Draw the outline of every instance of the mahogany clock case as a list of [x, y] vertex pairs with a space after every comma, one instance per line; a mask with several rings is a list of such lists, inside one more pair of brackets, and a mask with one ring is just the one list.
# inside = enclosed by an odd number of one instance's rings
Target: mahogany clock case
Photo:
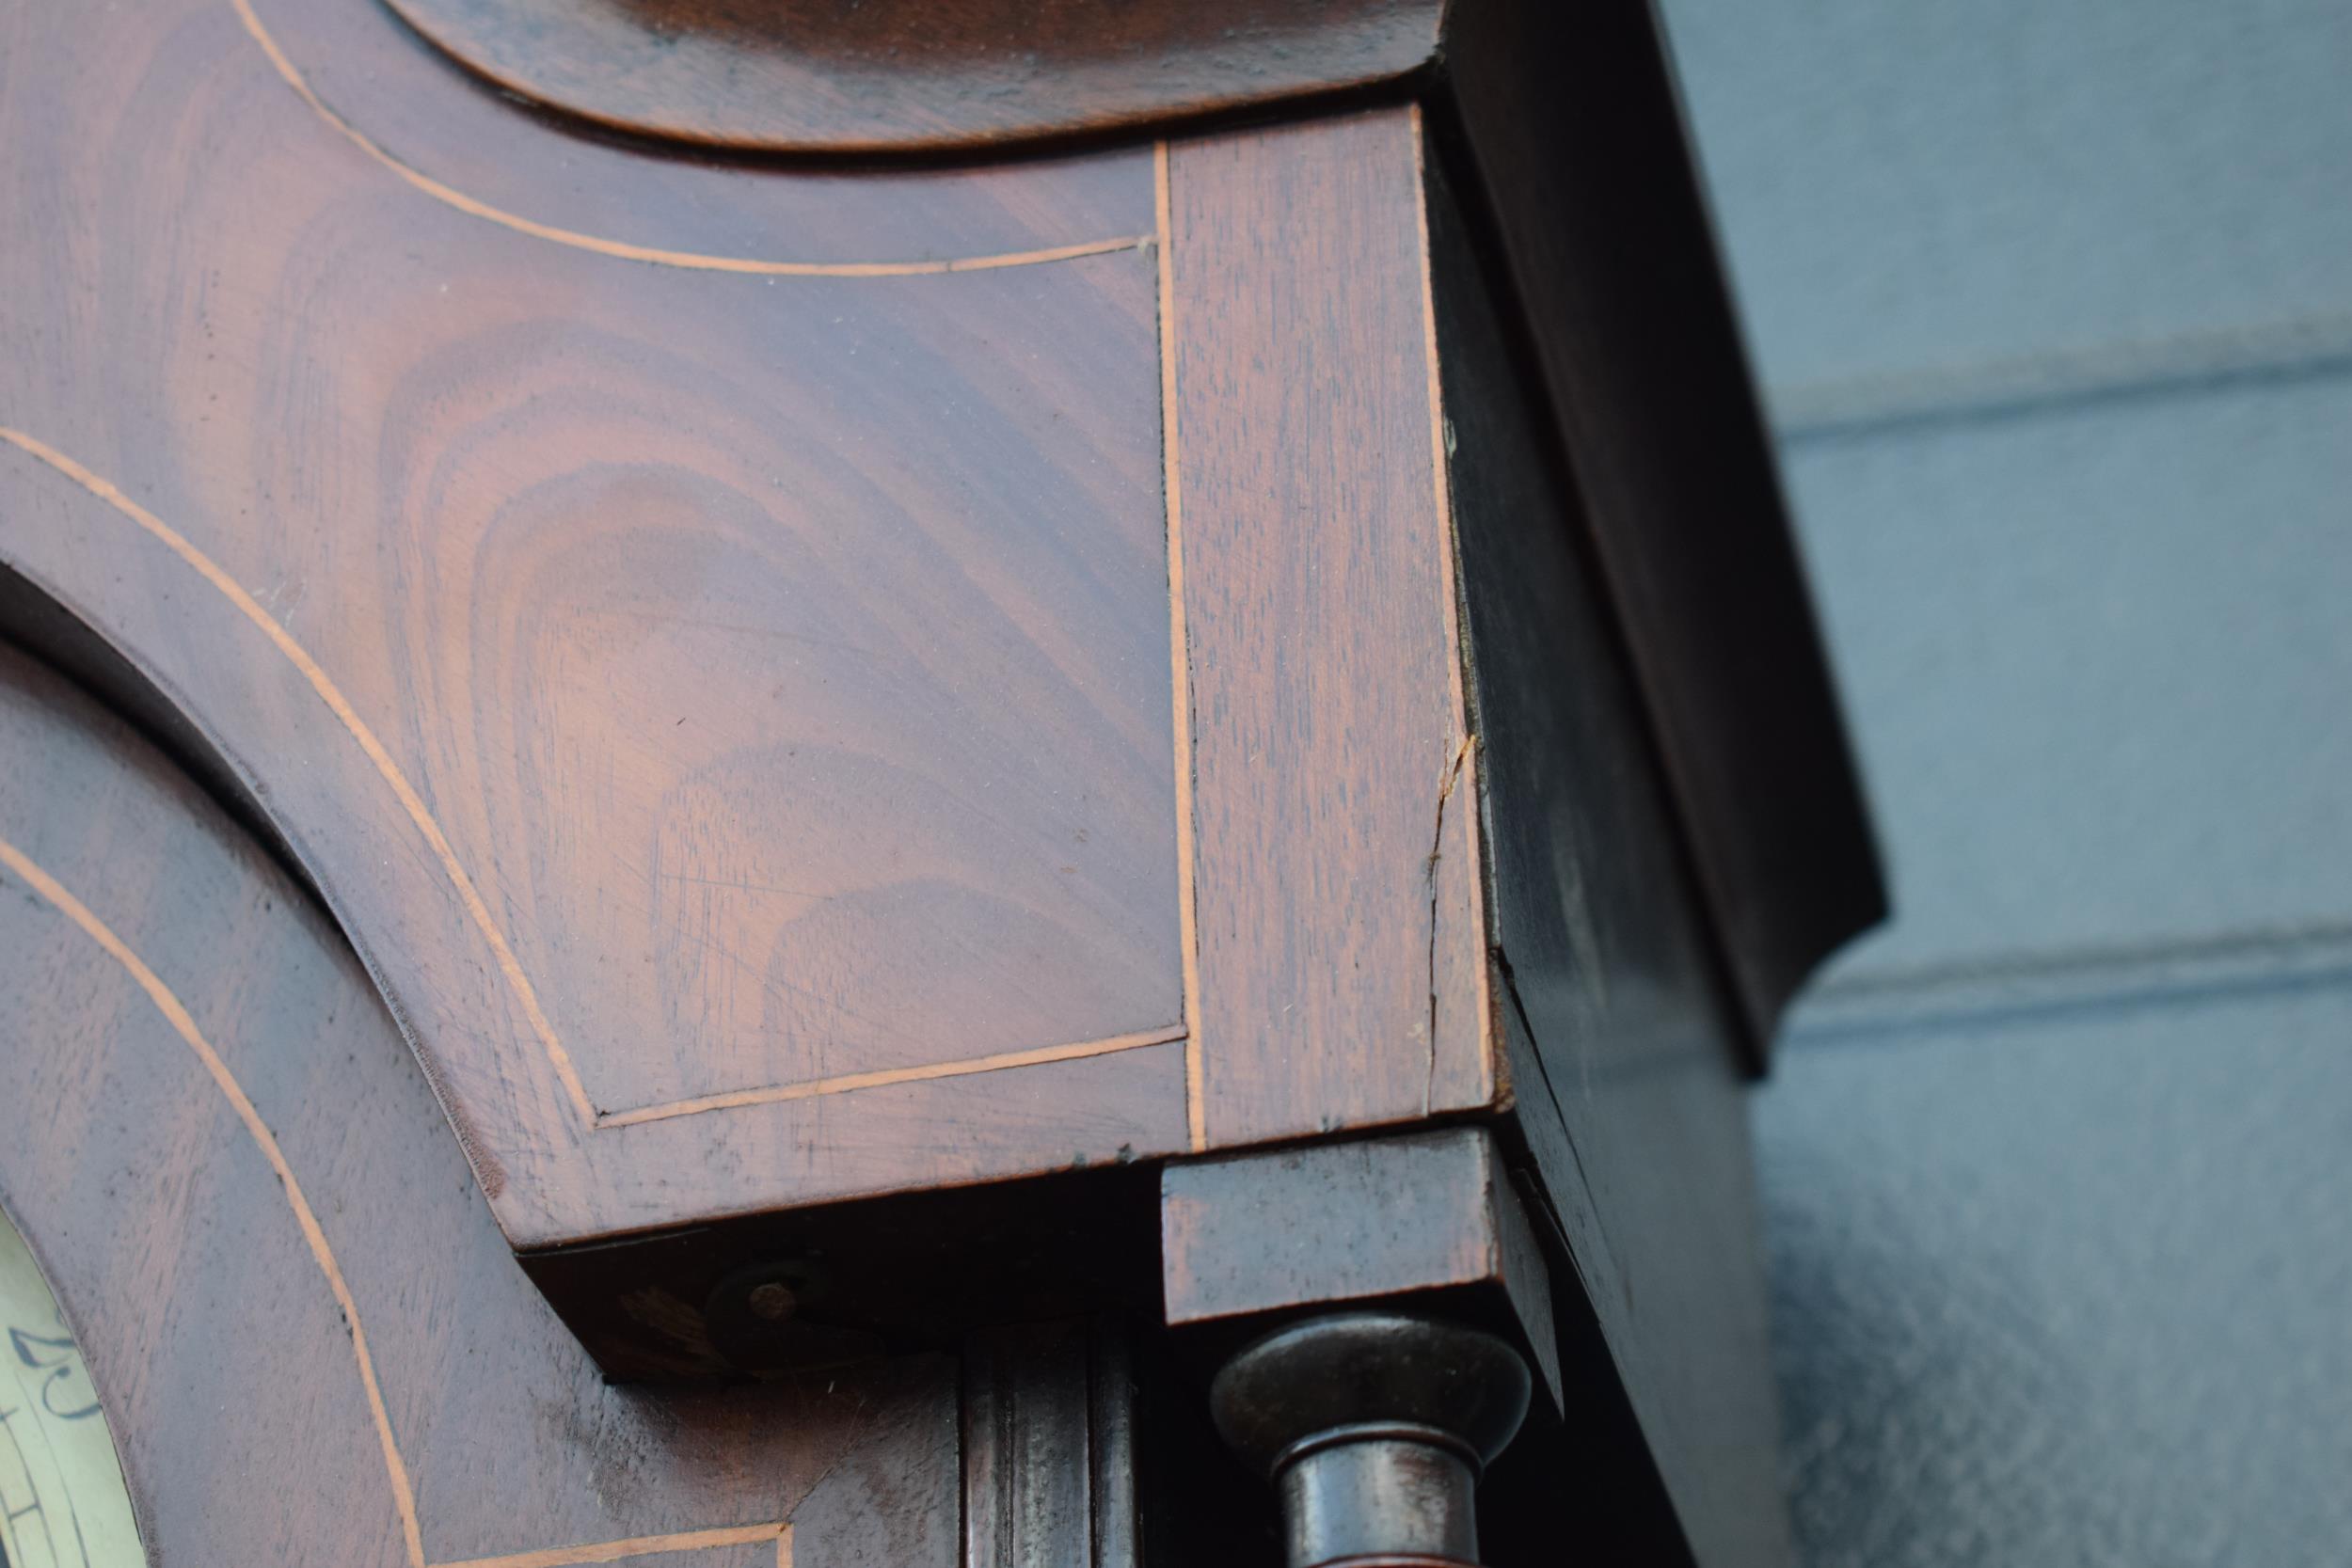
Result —
[[[415, 1061], [339, 931], [277, 860], [115, 715], [22, 653], [0, 648], [0, 1097], [16, 1113], [0, 1150], [0, 1193], [57, 1291], [89, 1368], [86, 1394], [114, 1435], [147, 1549], [161, 1562], [326, 1562], [436, 1568], [555, 1568], [607, 1560], [706, 1568], [1020, 1568], [1275, 1561], [1271, 1506], [1208, 1431], [1192, 1354], [1132, 1314], [962, 1330], [943, 1353], [875, 1355], [723, 1386], [613, 1385], [516, 1269]], [[1558, 1478], [1583, 1477], [1579, 1539], [1650, 1555], [1680, 1553], [1681, 1531], [1603, 1341], [1569, 1314], [1556, 1357], [1577, 1421], [1542, 1408], [1485, 1486], [1486, 1560], [1502, 1567], [1545, 1562], [1559, 1542]], [[91, 1502], [49, 1489], [10, 1523], [26, 1542], [72, 1541]]]
[[[1499, 1109], [1511, 1094], [1483, 874], [1486, 777], [1462, 594], [1482, 568], [1457, 521], [1447, 399], [1536, 398], [1568, 460], [1553, 500], [1587, 524], [1607, 597], [1546, 613], [1621, 623], [1706, 915], [1753, 1041], [1806, 965], [1876, 910], [1875, 870], [1651, 40], [1613, 40], [1613, 137], [1512, 92], [1496, 60], [1548, 52], [1516, 7], [1465, 9], [1445, 98], [1140, 146], [935, 169], [816, 170], [705, 161], [583, 136], [492, 97], [370, 5], [167, 0], [118, 12], [12, 14], [11, 165], [0, 409], [1, 563], [121, 656], [322, 891], [418, 1050], [509, 1240], [532, 1252], [721, 1219]], [[1527, 309], [1515, 381], [1443, 364], [1432, 300], [1475, 280]], [[1459, 150], [1471, 243], [1433, 253], [1430, 125]], [[1586, 670], [1486, 658], [1483, 679], [1575, 688]]]
[[[974, 112], [950, 59], [886, 111], [954, 160], [843, 162], [844, 120], [828, 160], [714, 154], [675, 138], [809, 150], [803, 132], [717, 128], [759, 95], [677, 100], [657, 62], [597, 79], [589, 35], [527, 0], [410, 0], [407, 24], [364, 0], [156, 0], [133, 8], [0, 10], [0, 629], [156, 740], [279, 862], [274, 869], [119, 735], [19, 666], [26, 749], [0, 760], [44, 847], [8, 869], [45, 952], [143, 998], [225, 1122], [61, 1120], [50, 1158], [130, 1164], [123, 1126], [188, 1170], [260, 1161], [238, 1226], [290, 1205], [281, 1295], [317, 1290], [349, 1331], [381, 1493], [412, 1565], [544, 1552], [433, 1468], [485, 1450], [436, 1410], [585, 1377], [821, 1376], [882, 1409], [936, 1469], [938, 1423], [973, 1420], [971, 1335], [991, 1323], [1159, 1323], [1180, 1286], [1159, 1246], [1167, 1171], [1308, 1141], [1471, 1128], [1508, 1162], [1545, 1252], [1567, 1368], [1601, 1369], [1581, 1442], [1622, 1435], [1702, 1561], [1771, 1560], [1740, 1530], [1776, 1511], [1740, 1081], [1804, 974], [1882, 907], [1876, 864], [1650, 18], [1639, 5], [1261, 8], [1264, 33], [1311, 40], [1253, 80], [1194, 19], [1146, 4], [1083, 70], [1077, 120]], [[637, 1458], [545, 1457], [588, 1490], [547, 1517], [564, 1542], [686, 1539], [687, 1550], [782, 1553], [799, 1513], [742, 1475], [841, 1477], [861, 1438], [829, 1416], [768, 1441], [772, 1404], [584, 1391], [527, 1419], [588, 1422]], [[135, 1415], [182, 1321], [136, 1225], [203, 1224], [184, 1203], [153, 1216], [19, 1214], [71, 1307], [108, 1298], [90, 1350]], [[130, 867], [179, 855], [166, 798], [273, 918], [157, 914]], [[499, 1319], [523, 1274], [408, 1255], [466, 1227], [510, 1248], [575, 1339]], [[709, 8], [599, 6], [738, 51], [755, 86], [779, 55]], [[457, 1158], [465, 1211], [383, 1214], [338, 1246], [329, 1215], [388, 1205]], [[75, 1053], [78, 1092], [155, 1096], [122, 1041]], [[316, 1048], [362, 1016], [418, 1064], [405, 1079]], [[1164, 100], [1120, 85], [1145, 44], [1202, 69]], [[454, 1134], [447, 1147], [355, 1110], [424, 1094]], [[596, 108], [516, 69], [516, 52], [629, 92]], [[532, 1354], [462, 1388], [468, 1337], [509, 1332]], [[165, 1247], [225, 1300], [218, 1238]], [[129, 1003], [84, 1017], [62, 992], [43, 1026], [93, 1039]], [[250, 1015], [301, 952], [293, 1024]], [[155, 808], [121, 833], [89, 815], [111, 790]], [[1150, 122], [1121, 138], [1010, 147], [1022, 136]], [[733, 1480], [669, 1483], [690, 1450]], [[250, 1025], [268, 1072], [210, 1032]]]

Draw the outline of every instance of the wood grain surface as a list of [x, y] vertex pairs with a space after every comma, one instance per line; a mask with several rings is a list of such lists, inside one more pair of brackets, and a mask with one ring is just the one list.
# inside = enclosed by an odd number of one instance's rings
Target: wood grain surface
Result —
[[[1535, 51], [1468, 10], [1435, 124], [1472, 176], [1466, 221], [1433, 188], [1418, 103], [994, 166], [824, 167], [672, 154], [521, 110], [361, 0], [162, 0], [108, 9], [1, 0], [0, 631], [63, 659], [173, 747], [315, 890], [325, 914], [155, 758], [17, 658], [1, 665], [0, 995], [10, 1002], [0, 1089], [55, 1108], [41, 1138], [0, 1149], [0, 1189], [81, 1319], [150, 1524], [182, 1561], [932, 1563], [1018, 1549], [1103, 1556], [1106, 1479], [1018, 1467], [1017, 1407], [1116, 1427], [1044, 1339], [964, 1380], [991, 1449], [959, 1509], [955, 1370], [919, 1357], [748, 1391], [649, 1397], [605, 1387], [506, 1249], [594, 1345], [690, 1319], [756, 1245], [797, 1259], [829, 1224], [873, 1309], [845, 1336], [946, 1338], [941, 1304], [1021, 1319], [1090, 1309], [1127, 1288], [1151, 1161], [1470, 1117], [1530, 1165], [1598, 1330], [1577, 1375], [1616, 1379], [1704, 1561], [1778, 1560], [1752, 1205], [1726, 994], [1758, 1037], [1796, 977], [1875, 908], [1875, 863], [1709, 257], [1646, 21], [1613, 12], [1579, 71], [1626, 62], [1638, 154], [1609, 153], [1607, 115], [1546, 103]], [[785, 20], [663, 3], [565, 12], [585, 26], [734, 21], [744, 85]], [[1499, 1278], [1486, 1199], [1442, 1220], [1431, 1275]], [[1324, 11], [1336, 38], [1404, 37], [1433, 10], [1368, 1]], [[220, 1509], [253, 1476], [308, 1478], [299, 1508]], [[1120, 25], [1196, 38], [1214, 13], [1150, 4]], [[741, 1366], [686, 1330], [644, 1367]], [[492, 28], [537, 12], [410, 0]], [[935, 40], [943, 60], [979, 38], [976, 0]], [[1540, 161], [1543, 125], [1574, 138], [1561, 175]], [[913, 24], [882, 5], [841, 36]], [[987, 1281], [961, 1260], [1011, 1234]], [[1324, 1286], [1269, 1275], [1300, 1307]]]
[[[523, 110], [508, 96], [482, 90], [372, 0], [202, 0], [174, 12], [180, 49], [197, 53], [187, 65], [265, 65], [327, 133], [360, 151], [383, 177], [485, 221], [571, 248], [691, 268], [781, 277], [935, 271], [1132, 245], [1152, 233], [1149, 147], [946, 167], [780, 166], [689, 157], [626, 139], [594, 136]], [[383, 194], [375, 182], [355, 182], [354, 200]]]
[[1419, 117], [1410, 108], [1174, 144], [1168, 158], [1170, 527], [1179, 557], [1194, 865], [1196, 1148], [1423, 1117], [1490, 1101], [1497, 1094], [1483, 926], [1475, 758], [1464, 701], [1421, 203]]
[[[134, 677], [110, 698], [152, 719], [276, 840], [321, 895], [412, 1044], [507, 1237], [551, 1281], [553, 1249], [736, 1220], [1509, 1107], [1484, 826], [1491, 780], [1467, 662], [1448, 380], [1432, 302], [1422, 109], [1408, 103], [1136, 148], [952, 168], [821, 168], [668, 155], [566, 127], [484, 91], [373, 5], [183, 0], [96, 10], [0, 5], [0, 202], [23, 219], [0, 232], [0, 603], [16, 635], [81, 626]], [[1565, 711], [1629, 660], [1647, 680], [1621, 729], [1663, 772], [1545, 776], [1534, 812], [1569, 815], [1620, 788], [1680, 789], [1657, 838], [1688, 832], [1694, 873], [1754, 1021], [1855, 913], [1868, 866], [1850, 797], [1790, 803], [1805, 779], [1850, 779], [1776, 515], [1714, 524], [1770, 489], [1749, 448], [1714, 489], [1679, 477], [1701, 447], [1625, 335], [1591, 326], [1619, 278], [1601, 233], [1541, 231], [1574, 251], [1570, 303], [1527, 309], [1551, 384], [1508, 388], [1507, 410], [1542, 421], [1559, 398], [1570, 483], [1613, 594], [1546, 701]], [[1753, 659], [1692, 616], [1752, 593], [1768, 637]], [[1784, 737], [1723, 705], [1787, 681], [1796, 721]], [[1685, 284], [1708, 262], [1685, 216], [1654, 225]], [[1477, 657], [1514, 667], [1561, 649], [1506, 632]], [[1482, 190], [1519, 220], [1539, 182], [1496, 175]], [[1699, 424], [1737, 423], [1720, 351]], [[1620, 385], [1645, 399], [1644, 420], [1592, 412]], [[1669, 981], [1706, 993], [1705, 948]]]
[[119, 1441], [145, 1541], [160, 1565], [319, 1563], [532, 1568], [618, 1560], [694, 1568], [953, 1563], [958, 1534], [956, 1370], [941, 1358], [879, 1363], [799, 1383], [655, 1396], [609, 1386], [516, 1268], [410, 1054], [329, 922], [248, 839], [117, 721], [16, 654], [0, 649], [0, 1092], [12, 1134], [0, 1142], [0, 1195], [58, 1291]]
[[1549, 1268], [1493, 1133], [1481, 1127], [1455, 1127], [1406, 1135], [1325, 1143], [1175, 1164], [1163, 1172], [1161, 1226], [1166, 1316], [1170, 1325], [1231, 1324], [1252, 1335], [1280, 1316], [1344, 1305], [1384, 1304], [1424, 1314], [1488, 1320], [1520, 1347], [1556, 1409], [1562, 1389]]
[[[413, 1037], [513, 1241], [535, 1244], [866, 1192], [971, 1180], [1182, 1146], [1185, 1131], [1153, 262], [1133, 231], [1151, 213], [1150, 162], [1127, 155], [946, 179], [711, 172], [562, 136], [511, 112], [456, 162], [450, 125], [490, 107], [367, 8], [198, 1], [104, 13], [8, 11], [8, 234], [0, 244], [0, 559], [97, 630], [194, 719], [327, 897]], [[538, 171], [528, 212], [501, 207]], [[765, 252], [721, 251], [757, 230]]]
[[512, 1243], [532, 1250], [721, 1218], [1383, 1122], [1489, 1103], [1497, 1093], [1420, 203], [1418, 123], [1409, 108], [1131, 152], [939, 174], [718, 168], [576, 138], [488, 101], [365, 7], [167, 0], [131, 13], [8, 12], [13, 71], [0, 99], [20, 226], [1, 250], [0, 567], [110, 646], [318, 887], [410, 1037]]
[[830, 152], [953, 149], [1140, 123], [1388, 82], [1423, 69], [1437, 53], [1444, 7], [1436, 0], [1144, 0], [1109, 7], [1089, 0], [887, 0], [851, 6], [811, 0], [389, 0], [394, 9], [459, 62], [506, 89], [595, 121], [633, 132], [737, 148]]

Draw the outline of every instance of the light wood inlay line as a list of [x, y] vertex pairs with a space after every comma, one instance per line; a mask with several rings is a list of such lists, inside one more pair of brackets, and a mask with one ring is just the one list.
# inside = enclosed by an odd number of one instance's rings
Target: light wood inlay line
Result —
[[360, 747], [432, 850], [462, 905], [490, 950], [575, 1111], [594, 1130], [616, 1129], [712, 1111], [803, 1100], [901, 1084], [966, 1076], [1116, 1053], [1188, 1037], [1184, 1023], [1133, 1034], [708, 1095], [677, 1101], [607, 1112], [596, 1108], [503, 932], [432, 814], [388, 751], [314, 657], [228, 572], [179, 532], [99, 474], [25, 432], [0, 424], [0, 438], [43, 463], [127, 517], [182, 559], [262, 631], [302, 675]]
[[1180, 911], [1180, 939], [1184, 1016], [1187, 1027], [1185, 1054], [1187, 1121], [1190, 1146], [1196, 1153], [1207, 1148], [1200, 997], [1199, 945], [1195, 881], [1194, 800], [1188, 642], [1185, 619], [1179, 433], [1175, 348], [1175, 306], [1171, 252], [1171, 178], [1168, 142], [1162, 140], [1154, 147], [1156, 251], [1163, 424], [1163, 458], [1170, 612], [1170, 642]]
[[485, 903], [427, 806], [386, 749], [319, 663], [240, 583], [197, 546], [107, 480], [55, 448], [21, 431], [0, 425], [0, 438], [41, 461], [121, 514], [176, 554], [254, 624], [298, 671], [362, 750], [428, 844], [470, 918], [491, 950], [502, 976], [540, 1042], [566, 1096], [583, 1121], [594, 1124], [596, 1112], [564, 1048], [540, 1005], [533, 989]]
[[473, 216], [541, 240], [623, 260], [704, 271], [779, 277], [886, 277], [936, 275], [1038, 264], [1144, 247], [1151, 237], [1132, 235], [1087, 241], [1050, 248], [947, 259], [841, 262], [786, 261], [670, 250], [603, 238], [536, 222], [496, 207], [438, 182], [399, 160], [326, 104], [282, 50], [247, 0], [230, 0], [242, 23], [277, 72], [322, 120], [382, 166], [428, 198]]
[[776, 1542], [778, 1568], [791, 1568], [790, 1526], [761, 1525], [733, 1528], [721, 1528], [629, 1539], [598, 1544], [440, 1563], [435, 1568], [570, 1568], [574, 1565], [606, 1563], [632, 1557]]
[[84, 933], [125, 972], [195, 1055], [275, 1173], [308, 1247], [342, 1311], [385, 1465], [411, 1568], [554, 1568], [724, 1545], [779, 1541], [779, 1564], [789, 1565], [789, 1523], [783, 1521], [578, 1545], [427, 1564], [412, 1486], [390, 1423], [359, 1309], [321, 1225], [279, 1144], [237, 1078], [199, 1028], [186, 1006], [148, 963], [78, 897], [11, 842], [0, 838], [0, 863]]
[[835, 1076], [791, 1085], [726, 1092], [675, 1102], [599, 1115], [598, 1126], [608, 1128], [633, 1125], [711, 1110], [801, 1100], [895, 1085], [977, 1075], [1004, 1069], [1089, 1058], [1169, 1043], [1186, 1037], [1184, 1025], [1172, 1026], [1098, 1040], [1014, 1051], [977, 1057]]

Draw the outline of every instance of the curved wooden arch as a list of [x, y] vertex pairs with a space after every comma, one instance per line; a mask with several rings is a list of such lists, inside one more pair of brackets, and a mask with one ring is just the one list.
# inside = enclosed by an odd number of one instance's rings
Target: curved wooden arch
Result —
[[975, 255], [948, 255], [898, 260], [813, 261], [719, 254], [642, 244], [576, 230], [526, 216], [449, 185], [398, 157], [321, 98], [297, 64], [285, 52], [250, 0], [230, 0], [240, 22], [283, 81], [321, 120], [375, 163], [428, 198], [457, 211], [534, 239], [614, 259], [685, 269], [771, 277], [915, 277], [1048, 263], [1144, 245], [1150, 237], [1137, 234], [1081, 239], [1056, 245]]
[[[115, 1430], [146, 1540], [161, 1563], [331, 1561], [420, 1568], [535, 1568], [638, 1559], [704, 1568], [863, 1560], [885, 1535], [914, 1561], [944, 1562], [954, 1549], [953, 1370], [931, 1360], [882, 1366], [815, 1384], [639, 1399], [613, 1388], [541, 1305], [490, 1224], [408, 1053], [332, 927], [240, 831], [117, 720], [22, 655], [0, 649], [0, 993], [10, 1023], [0, 1057], [0, 1098], [27, 1110], [0, 1153], [0, 1191], [58, 1291]], [[887, 1524], [866, 1489], [882, 1482], [934, 1497], [927, 1509], [894, 1492]], [[613, 1489], [599, 1479], [618, 1464], [662, 1484]], [[716, 1441], [738, 1462], [704, 1463]]]
[[966, 149], [1168, 120], [1396, 81], [1427, 68], [1438, 54], [1445, 8], [1440, 0], [1151, 0], [1114, 6], [1091, 0], [876, 0], [862, 6], [764, 0], [389, 0], [395, 11], [461, 64], [506, 90], [614, 129], [722, 147], [793, 152], [898, 152]]
[[[845, 170], [685, 158], [656, 145], [580, 133], [580, 124], [519, 111], [511, 96], [483, 91], [374, 0], [302, 4], [282, 0], [174, 0], [149, 19], [128, 24], [71, 18], [27, 46], [92, 56], [84, 66], [102, 84], [124, 74], [122, 114], [153, 112], [157, 72], [134, 71], [159, 30], [215, 69], [276, 136], [323, 144], [312, 150], [360, 196], [404, 192], [517, 237], [637, 265], [772, 277], [923, 277], [948, 271], [1038, 263], [1138, 245], [1152, 233], [1148, 147], [967, 164], [953, 168], [901, 166]], [[275, 163], [282, 150], [225, 142], [232, 159]]]

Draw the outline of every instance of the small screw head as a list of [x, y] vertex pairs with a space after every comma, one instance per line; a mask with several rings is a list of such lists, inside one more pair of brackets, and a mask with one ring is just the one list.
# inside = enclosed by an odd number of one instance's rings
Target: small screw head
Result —
[[843, 1331], [823, 1323], [830, 1290], [820, 1262], [810, 1256], [771, 1257], [740, 1266], [722, 1278], [706, 1298], [702, 1319], [712, 1347], [736, 1370], [757, 1375], [804, 1362], [836, 1341]]

